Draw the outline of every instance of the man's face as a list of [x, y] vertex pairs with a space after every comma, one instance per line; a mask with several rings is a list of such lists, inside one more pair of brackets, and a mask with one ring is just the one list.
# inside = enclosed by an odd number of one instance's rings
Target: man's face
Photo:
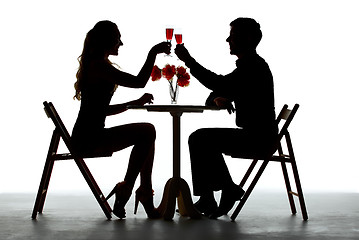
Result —
[[226, 40], [229, 44], [230, 50], [230, 54], [233, 55], [238, 55], [248, 50], [249, 50], [249, 45], [248, 47], [249, 41], [248, 36], [244, 35], [241, 34], [239, 30], [235, 31], [236, 29], [232, 27], [230, 31], [230, 35], [229, 36]]

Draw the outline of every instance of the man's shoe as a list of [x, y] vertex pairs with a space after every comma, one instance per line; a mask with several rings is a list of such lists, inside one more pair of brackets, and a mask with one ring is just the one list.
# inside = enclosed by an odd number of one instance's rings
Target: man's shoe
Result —
[[194, 205], [195, 208], [201, 213], [206, 216], [209, 216], [217, 210], [218, 206], [216, 201], [214, 200], [216, 199], [206, 199], [200, 198]]
[[235, 186], [222, 190], [222, 193], [220, 202], [219, 206], [216, 210], [216, 211], [212, 213], [209, 217], [211, 219], [216, 219], [221, 216], [228, 214], [228, 213], [233, 207], [236, 201], [240, 200], [244, 194], [245, 192], [242, 188], [236, 185]]

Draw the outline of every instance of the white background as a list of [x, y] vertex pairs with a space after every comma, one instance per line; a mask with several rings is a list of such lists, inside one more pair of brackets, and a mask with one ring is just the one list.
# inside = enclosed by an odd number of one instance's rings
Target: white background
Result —
[[[1, 81], [0, 96], [1, 111], [0, 138], [0, 193], [13, 192], [25, 192], [36, 193], [42, 172], [53, 128], [51, 120], [47, 118], [43, 110], [42, 101], [52, 101], [70, 132], [77, 116], [79, 102], [72, 99], [74, 92], [73, 86], [78, 65], [77, 58], [81, 52], [85, 35], [97, 21], [107, 19], [116, 23], [120, 29], [124, 44], [119, 51], [119, 56], [111, 59], [127, 72], [137, 75], [150, 48], [155, 44], [165, 40], [165, 26], [169, 24], [182, 29], [184, 43], [194, 57], [204, 66], [219, 74], [227, 74], [235, 68], [235, 58], [229, 54], [229, 47], [225, 41], [229, 32], [229, 23], [237, 17], [252, 17], [262, 25], [263, 37], [257, 51], [269, 63], [274, 76], [277, 113], [286, 102], [290, 107], [297, 103], [301, 104], [299, 110], [290, 128], [304, 192], [333, 191], [359, 192], [358, 159], [357, 153], [359, 128], [358, 101], [358, 64], [359, 42], [357, 5], [355, 0], [303, 0], [299, 1], [271, 0], [172, 1], [168, 0], [160, 1], [95, 1], [89, 0], [63, 1], [15, 0], [0, 2], [0, 77]], [[130, 110], [117, 116], [109, 117], [106, 124], [112, 126], [131, 122], [144, 121], [153, 123], [157, 130], [156, 152], [153, 179], [155, 187], [161, 188], [172, 175], [172, 120], [169, 114]], [[192, 186], [187, 143], [188, 135], [200, 127], [235, 127], [233, 117], [222, 111], [199, 114], [185, 114], [182, 118], [182, 167], [181, 176]], [[102, 190], [107, 193], [116, 182], [123, 180], [128, 161], [130, 148], [114, 154], [112, 158], [87, 160], [88, 164]], [[89, 191], [87, 186], [74, 162], [56, 162], [50, 185], [51, 192]], [[157, 82], [150, 81], [145, 89], [138, 90], [119, 88], [113, 99], [113, 104], [139, 98], [144, 92], [151, 92], [155, 98], [155, 104], [170, 104], [167, 82], [162, 79]], [[179, 104], [203, 104], [209, 92], [192, 77], [190, 87], [180, 89]], [[283, 190], [284, 186], [279, 164], [270, 164], [258, 185], [259, 190]], [[235, 182], [239, 182], [245, 167], [249, 164], [248, 160], [232, 159], [227, 156], [227, 162]], [[165, 63], [182, 64], [176, 57], [166, 58], [160, 55], [155, 63], [161, 66]]]

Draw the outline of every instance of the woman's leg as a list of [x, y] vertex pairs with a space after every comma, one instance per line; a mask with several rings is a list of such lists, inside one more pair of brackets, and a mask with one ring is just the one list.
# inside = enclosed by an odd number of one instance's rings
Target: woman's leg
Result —
[[147, 189], [152, 189], [152, 173], [154, 157], [155, 149], [155, 144], [153, 141], [152, 147], [150, 147], [148, 155], [144, 163], [140, 172], [140, 177], [141, 177], [140, 181], [140, 185]]
[[[154, 156], [154, 152], [156, 133], [154, 126], [148, 123], [134, 123], [115, 127], [105, 130], [104, 139], [105, 139], [101, 145], [102, 149], [100, 150], [109, 151], [118, 151], [133, 145], [126, 174], [123, 182], [116, 185], [116, 198], [114, 208], [114, 214], [121, 218], [125, 217], [125, 211], [124, 207], [130, 196], [135, 182], [140, 172], [141, 178], [141, 184], [140, 188], [136, 190], [135, 205], [135, 214], [136, 214], [138, 203], [141, 202], [149, 218], [157, 218], [161, 216], [159, 212], [154, 208], [153, 201], [152, 178], [152, 171]], [[125, 187], [121, 187], [122, 183]]]
[[106, 129], [103, 140], [101, 144], [101, 150], [115, 152], [126, 148], [130, 146], [133, 146], [131, 153], [125, 178], [126, 183], [133, 187], [137, 177], [141, 172], [141, 185], [145, 185], [152, 188], [152, 183], [151, 179], [154, 156], [154, 144], [156, 136], [156, 132], [154, 126], [149, 123], [133, 123]]

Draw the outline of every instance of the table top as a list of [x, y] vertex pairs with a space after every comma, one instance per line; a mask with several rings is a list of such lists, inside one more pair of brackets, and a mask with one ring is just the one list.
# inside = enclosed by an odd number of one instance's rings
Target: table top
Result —
[[191, 105], [181, 105], [173, 104], [171, 105], [146, 105], [142, 106], [138, 105], [130, 105], [126, 108], [131, 109], [143, 109], [148, 111], [163, 112], [202, 112], [205, 110], [221, 110], [221, 108], [214, 106]]

